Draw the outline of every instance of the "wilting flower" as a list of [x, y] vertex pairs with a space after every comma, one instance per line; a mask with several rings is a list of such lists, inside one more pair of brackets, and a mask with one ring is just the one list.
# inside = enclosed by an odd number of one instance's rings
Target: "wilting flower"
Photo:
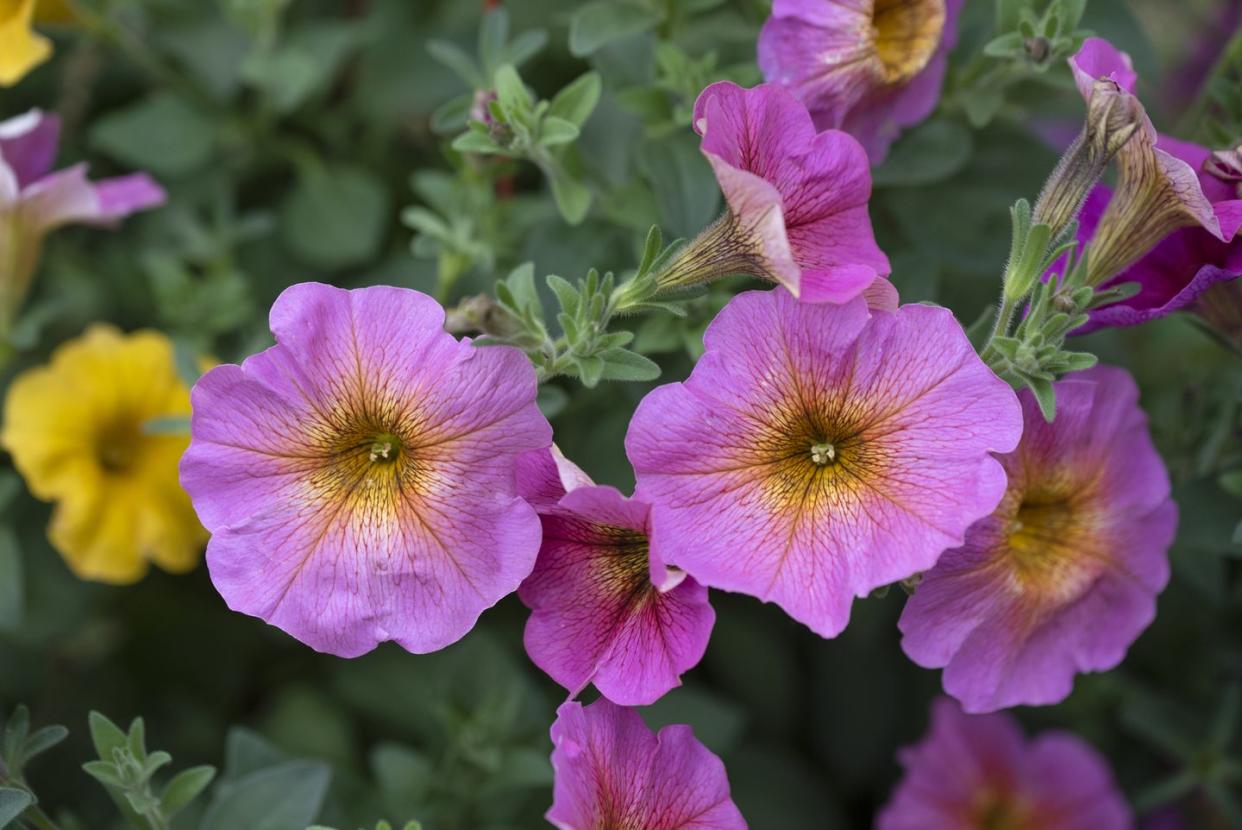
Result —
[[727, 774], [721, 760], [696, 740], [689, 725], [669, 725], [653, 735], [635, 711], [602, 699], [586, 707], [572, 701], [563, 704], [552, 727], [554, 782], [554, 802], [546, 817], [558, 830], [598, 830], [602, 828], [624, 828], [628, 830], [745, 830], [746, 823], [730, 797]]
[[903, 749], [898, 756], [906, 772], [889, 801], [876, 818], [876, 830], [1089, 830], [1130, 830], [1134, 820], [1104, 758], [1083, 740], [1068, 732], [1050, 730], [1028, 741], [1013, 718], [1002, 714], [975, 716], [963, 714], [954, 702], [942, 698], [933, 704], [929, 732], [919, 744]]
[[171, 342], [163, 335], [149, 330], [125, 335], [110, 327], [98, 325], [56, 349], [50, 364], [26, 371], [13, 380], [6, 399], [3, 431], [0, 440], [35, 497], [57, 503], [49, 529], [50, 540], [78, 577], [112, 583], [131, 583], [143, 577], [150, 561], [170, 572], [185, 572], [197, 565], [206, 536], [177, 480], [177, 462], [188, 442], [184, 436], [150, 429], [156, 420], [189, 415], [189, 391], [176, 372]]
[[[1160, 137], [1142, 109], [1140, 129], [1118, 152], [1119, 172], [1118, 185], [1097, 221], [1084, 216], [1084, 225], [1093, 225], [1088, 263], [1088, 282], [1097, 286], [1119, 275], [1171, 233], [1182, 228], [1195, 228], [1224, 243], [1232, 239], [1242, 221], [1242, 202], [1235, 197], [1212, 203], [1195, 168], [1184, 159], [1185, 154], [1197, 155], [1201, 148]], [[1126, 95], [1132, 94], [1136, 78], [1128, 57], [1100, 38], [1089, 38], [1070, 62], [1078, 88], [1089, 104], [1101, 79]], [[1187, 303], [1194, 298], [1178, 298], [1179, 290], [1159, 301], [1152, 291], [1133, 306], [1151, 311], [1175, 302]]]
[[1168, 580], [1167, 550], [1175, 533], [1176, 512], [1166, 471], [1152, 444], [1133, 380], [1122, 369], [1097, 367], [1057, 383], [1057, 418], [1047, 424], [1032, 394], [1021, 392], [1026, 427], [1018, 450], [1001, 458], [1009, 477], [1008, 493], [993, 514], [970, 529], [964, 546], [945, 553], [919, 584], [900, 619], [904, 650], [919, 666], [943, 669], [943, 687], [973, 713], [1022, 704], [1052, 704], [1067, 697], [1077, 672], [1107, 670], [1119, 664], [1129, 646], [1155, 617], [1156, 597]]
[[[680, 675], [698, 663], [706, 648], [715, 617], [704, 588], [682, 572], [665, 567], [657, 547], [650, 543], [647, 503], [625, 498], [616, 489], [575, 480], [575, 468], [562, 466], [570, 478], [555, 505], [540, 508], [544, 539], [534, 570], [519, 589], [519, 597], [533, 610], [525, 632], [525, 646], [532, 660], [575, 696], [592, 681], [605, 697], [621, 705], [647, 705], [680, 683]], [[535, 486], [535, 499], [548, 492], [554, 487]], [[555, 463], [550, 452], [542, 452], [546, 467]]]
[[866, 291], [875, 306], [896, 307], [896, 292], [883, 276], [889, 273], [889, 262], [875, 243], [867, 207], [872, 185], [865, 155], [855, 139], [835, 130], [817, 133], [804, 107], [784, 90], [769, 84], [747, 89], [722, 81], [706, 88], [697, 100], [694, 117], [696, 130], [703, 136], [701, 148], [713, 168], [729, 206], [726, 214], [685, 249], [658, 279], [663, 287], [687, 286], [737, 272], [759, 276], [781, 284], [800, 299], [811, 302], [844, 302]]
[[515, 491], [515, 458], [522, 452], [550, 445], [551, 429], [535, 405], [535, 372], [522, 353], [509, 347], [478, 348], [443, 331], [444, 311], [430, 298], [416, 291], [381, 286], [347, 291], [309, 282], [288, 288], [271, 308], [270, 325], [278, 344], [238, 365], [223, 365], [206, 374], [193, 389], [192, 441], [181, 465], [182, 480], [212, 538], [206, 555], [212, 579], [231, 608], [262, 618], [318, 650], [353, 657], [390, 638], [414, 653], [438, 649], [464, 636], [482, 611], [516, 588], [532, 569], [541, 538], [537, 514]]
[[706, 351], [687, 381], [656, 388], [638, 405], [625, 444], [638, 478], [637, 496], [652, 503], [652, 532], [667, 560], [708, 586], [746, 593], [774, 602], [821, 635], [834, 636], [846, 625], [852, 599], [931, 567], [944, 549], [960, 544], [968, 527], [995, 507], [1005, 493], [1005, 472], [989, 452], [1012, 450], [1021, 435], [1021, 412], [1013, 392], [980, 361], [949, 311], [919, 304], [870, 316], [861, 298], [840, 306], [799, 304], [783, 291], [741, 293], [718, 316], [704, 335]]
[[39, 259], [43, 238], [49, 231], [73, 222], [109, 226], [132, 213], [162, 204], [166, 198], [162, 189], [144, 173], [91, 182], [86, 177], [85, 163], [51, 173], [59, 138], [59, 119], [34, 109], [24, 115], [0, 123], [0, 336], [5, 333], [26, 294]]
[[924, 120], [935, 109], [946, 70], [948, 53], [957, 41], [957, 18], [964, 0], [850, 0], [844, 3], [821, 0], [775, 0], [769, 20], [764, 25], [758, 44], [758, 61], [766, 80], [786, 86], [806, 105], [819, 128], [841, 128], [861, 141], [874, 165], [880, 162], [901, 130]]
[[[1156, 148], [1189, 165], [1197, 174], [1199, 184], [1219, 222], [1222, 239], [1204, 227], [1185, 227], [1171, 232], [1119, 274], [1104, 281], [1103, 288], [1127, 282], [1138, 283], [1138, 294], [1094, 311], [1084, 331], [1106, 326], [1129, 326], [1157, 319], [1179, 310], [1198, 311], [1226, 335], [1242, 332], [1242, 325], [1232, 297], [1237, 286], [1218, 285], [1242, 277], [1242, 240], [1235, 235], [1242, 213], [1242, 201], [1238, 200], [1237, 184], [1242, 178], [1242, 167], [1231, 173], [1231, 152], [1214, 153], [1198, 145], [1160, 135]], [[1110, 190], [1099, 185], [1089, 198], [1080, 217], [1080, 239], [1087, 241], [1097, 234], [1101, 219], [1110, 203]]]

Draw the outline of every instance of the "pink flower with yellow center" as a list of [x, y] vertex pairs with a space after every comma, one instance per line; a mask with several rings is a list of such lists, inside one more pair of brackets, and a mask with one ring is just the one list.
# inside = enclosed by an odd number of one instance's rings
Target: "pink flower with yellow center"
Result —
[[1046, 423], [1032, 394], [1021, 392], [1026, 428], [1018, 450], [1001, 458], [1009, 477], [1008, 491], [993, 515], [971, 527], [964, 546], [945, 553], [919, 584], [900, 619], [904, 651], [920, 666], [943, 669], [943, 687], [970, 712], [984, 712], [1021, 704], [1053, 704], [1067, 697], [1077, 672], [1109, 670], [1121, 662], [1129, 646], [1155, 617], [1156, 597], [1169, 579], [1167, 550], [1174, 537], [1177, 515], [1164, 465], [1152, 445], [1133, 380], [1121, 369], [1100, 366], [1057, 383], [1057, 418]]
[[802, 304], [780, 291], [741, 293], [720, 313], [704, 335], [705, 352], [687, 381], [658, 387], [639, 403], [625, 443], [637, 477], [636, 497], [652, 503], [652, 532], [667, 560], [707, 586], [750, 594], [776, 604], [823, 636], [835, 636], [847, 624], [852, 599], [931, 567], [944, 549], [960, 545], [968, 526], [991, 512], [1005, 493], [1005, 473], [989, 452], [1012, 450], [1021, 433], [1021, 411], [1013, 391], [981, 362], [949, 310], [919, 305], [870, 314], [861, 297], [841, 306]]
[[1130, 830], [1134, 819], [1104, 758], [1085, 741], [1068, 732], [1050, 730], [1028, 741], [1013, 718], [1002, 714], [974, 716], [964, 714], [952, 700], [940, 699], [933, 704], [929, 731], [920, 743], [902, 750], [898, 756], [905, 771], [890, 800], [877, 816], [875, 830]]
[[564, 486], [555, 504], [539, 507], [543, 526], [543, 544], [533, 572], [519, 589], [519, 597], [533, 610], [525, 630], [525, 646], [530, 658], [574, 696], [592, 682], [606, 698], [622, 705], [649, 705], [680, 683], [680, 675], [698, 663], [705, 651], [715, 618], [705, 588], [681, 571], [669, 570], [649, 535], [649, 506], [638, 499], [626, 499], [612, 487], [595, 486], [564, 460], [557, 470], [551, 453], [540, 451], [548, 484], [533, 486], [535, 497]]
[[957, 19], [964, 0], [774, 0], [771, 15], [762, 30], [758, 45], [758, 61], [766, 80], [788, 88], [809, 108], [818, 128], [840, 128], [861, 141], [874, 165], [880, 163], [901, 130], [922, 121], [933, 112], [940, 95], [949, 54], [957, 39]]
[[429, 297], [415, 291], [381, 286], [348, 291], [310, 282], [288, 288], [275, 302], [269, 319], [277, 345], [238, 364], [220, 366], [205, 375], [193, 389], [192, 441], [180, 465], [182, 481], [204, 525], [213, 533], [206, 556], [213, 581], [232, 609], [262, 618], [318, 650], [353, 657], [389, 639], [416, 653], [443, 648], [468, 632], [482, 611], [515, 590], [532, 569], [542, 536], [536, 511], [516, 494], [515, 464], [521, 452], [549, 446], [552, 431], [535, 404], [536, 377], [523, 353], [510, 347], [478, 348], [443, 331], [444, 311]]
[[724, 764], [695, 738], [689, 725], [669, 725], [653, 735], [636, 712], [602, 699], [586, 707], [572, 700], [561, 706], [551, 732], [554, 748], [551, 761], [555, 772], [554, 802], [546, 817], [558, 830], [598, 830], [602, 828], [632, 830], [746, 830], [746, 823], [731, 798]]
[[695, 103], [694, 128], [702, 135], [701, 150], [713, 168], [729, 210], [683, 250], [658, 279], [664, 287], [690, 286], [736, 272], [761, 277], [781, 285], [803, 301], [842, 303], [864, 293], [875, 307], [894, 308], [897, 303], [896, 291], [885, 277], [891, 272], [888, 259], [875, 242], [868, 211], [872, 183], [866, 157], [857, 141], [836, 129], [817, 132], [804, 106], [783, 89], [769, 84], [747, 89], [722, 81], [706, 88]]

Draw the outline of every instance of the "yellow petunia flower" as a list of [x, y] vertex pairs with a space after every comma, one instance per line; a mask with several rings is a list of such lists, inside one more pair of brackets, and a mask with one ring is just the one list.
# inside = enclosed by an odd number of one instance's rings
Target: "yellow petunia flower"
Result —
[[31, 26], [36, 10], [36, 0], [0, 0], [0, 86], [13, 86], [36, 66], [50, 57], [52, 50], [50, 41], [32, 30]]
[[176, 372], [171, 341], [159, 332], [141, 331], [126, 335], [109, 326], [95, 325], [82, 336], [59, 347], [47, 365], [28, 370], [16, 378], [8, 391], [0, 440], [35, 497], [58, 503], [48, 530], [50, 541], [80, 578], [120, 584], [142, 579], [151, 561], [166, 571], [183, 572], [197, 566], [206, 535], [178, 481], [178, 463], [189, 436], [151, 433], [146, 427], [153, 419], [190, 415], [189, 391]]

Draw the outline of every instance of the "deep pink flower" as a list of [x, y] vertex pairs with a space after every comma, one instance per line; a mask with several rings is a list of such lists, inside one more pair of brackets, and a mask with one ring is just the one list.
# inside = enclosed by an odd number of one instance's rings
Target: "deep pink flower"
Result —
[[725, 769], [720, 759], [696, 740], [689, 725], [669, 725], [653, 735], [636, 712], [602, 699], [586, 707], [572, 700], [562, 705], [551, 731], [554, 748], [552, 762], [555, 771], [554, 802], [546, 818], [560, 830], [599, 830], [603, 828], [623, 828], [627, 830], [746, 830], [746, 823], [732, 801]]
[[[1242, 220], [1242, 203], [1233, 185], [1206, 171], [1210, 153], [1206, 148], [1158, 134], [1140, 105], [1141, 127], [1118, 153], [1120, 172], [1116, 193], [1101, 185], [1092, 192], [1080, 217], [1079, 239], [1091, 243], [1088, 276], [1093, 284], [1108, 286], [1136, 280], [1142, 288], [1136, 296], [1093, 312], [1087, 328], [1138, 324], [1189, 306], [1213, 283], [1237, 277], [1242, 260], [1242, 251], [1233, 240]], [[1100, 38], [1089, 38], [1069, 63], [1084, 99], [1105, 93], [1132, 95], [1137, 78], [1128, 57]], [[1114, 85], [1101, 91], [1101, 79]]]
[[638, 406], [625, 443], [638, 480], [636, 496], [652, 503], [652, 529], [666, 560], [708, 585], [771, 600], [822, 636], [834, 636], [846, 625], [852, 599], [931, 567], [944, 549], [960, 544], [969, 525], [993, 510], [1005, 492], [1005, 474], [989, 451], [1011, 451], [1021, 435], [1021, 411], [1013, 391], [979, 360], [961, 328], [947, 309], [916, 305], [870, 315], [861, 298], [841, 306], [801, 304], [780, 290], [739, 294], [717, 317], [704, 336], [706, 351], [687, 381], [655, 388]]
[[33, 109], [23, 115], [0, 123], [0, 306], [0, 331], [7, 326], [24, 298], [38, 262], [45, 234], [69, 223], [110, 225], [135, 212], [162, 205], [166, 194], [148, 175], [141, 173], [94, 182], [86, 178], [87, 166], [81, 163], [57, 172], [50, 172], [56, 156], [60, 127], [59, 118]]
[[354, 657], [389, 639], [414, 652], [432, 652], [469, 632], [481, 612], [517, 588], [533, 567], [542, 536], [536, 511], [516, 494], [515, 465], [519, 453], [550, 445], [552, 431], [535, 404], [536, 377], [523, 353], [508, 347], [478, 348], [443, 331], [444, 311], [430, 297], [408, 289], [377, 287], [348, 291], [310, 282], [288, 288], [271, 308], [270, 326], [278, 344], [238, 365], [223, 365], [208, 372], [193, 389], [192, 442], [182, 461], [181, 478], [204, 525], [213, 533], [206, 556], [213, 581], [232, 609], [258, 616], [318, 650]]
[[1167, 551], [1176, 530], [1176, 513], [1165, 468], [1152, 444], [1133, 380], [1122, 369], [1097, 367], [1057, 383], [1057, 418], [1047, 424], [1032, 394], [1021, 392], [1026, 428], [1017, 451], [1001, 458], [1009, 477], [1008, 492], [993, 515], [971, 527], [964, 546], [945, 553], [919, 584], [900, 619], [904, 650], [919, 666], [944, 669], [943, 687], [973, 713], [1023, 704], [1053, 704], [1068, 696], [1076, 672], [1110, 670], [1122, 660], [1128, 647], [1155, 617], [1156, 598], [1169, 578]]
[[[532, 613], [525, 630], [525, 647], [532, 660], [574, 696], [592, 682], [606, 698], [621, 705], [647, 705], [680, 684], [680, 675], [698, 663], [706, 648], [715, 617], [705, 588], [681, 571], [667, 569], [649, 536], [647, 503], [625, 498], [615, 489], [577, 480], [576, 468], [562, 460], [557, 470], [552, 453], [542, 451], [545, 480], [570, 480], [555, 506], [536, 496], [543, 526], [543, 542], [535, 568], [518, 592]], [[533, 494], [551, 493], [555, 487], [534, 485]]]
[[835, 130], [817, 133], [804, 107], [787, 92], [770, 84], [747, 89], [722, 81], [705, 89], [696, 102], [694, 126], [702, 136], [701, 148], [715, 172], [728, 204], [728, 212], [685, 250], [660, 279], [668, 286], [699, 283], [729, 273], [748, 273], [778, 282], [803, 301], [840, 303], [866, 292], [873, 305], [892, 308], [896, 306], [896, 292], [886, 279], [890, 264], [875, 242], [867, 207], [872, 185], [865, 155], [855, 139]]
[[775, 0], [771, 16], [761, 31], [757, 57], [766, 80], [788, 87], [809, 109], [819, 129], [841, 128], [861, 141], [874, 165], [880, 163], [901, 130], [924, 120], [934, 110], [940, 94], [950, 52], [957, 40], [957, 19], [964, 0]]
[[889, 801], [876, 818], [876, 830], [1127, 830], [1133, 826], [1132, 815], [1104, 758], [1083, 740], [1068, 732], [1049, 731], [1027, 741], [1013, 718], [1002, 714], [975, 716], [963, 714], [953, 701], [941, 699], [933, 703], [930, 728], [920, 743], [902, 750], [898, 757], [906, 772]]

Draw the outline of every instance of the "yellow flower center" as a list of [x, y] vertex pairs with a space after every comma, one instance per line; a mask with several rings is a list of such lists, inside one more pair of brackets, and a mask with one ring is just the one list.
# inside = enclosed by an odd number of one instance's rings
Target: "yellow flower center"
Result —
[[107, 473], [113, 475], [122, 475], [131, 471], [142, 449], [143, 438], [139, 425], [127, 422], [119, 422], [105, 428], [98, 436], [95, 447], [96, 458], [101, 468]]
[[888, 84], [897, 84], [907, 81], [924, 69], [934, 54], [939, 44], [945, 23], [946, 13], [944, 0], [873, 0], [872, 25], [875, 51], [880, 65], [883, 81]]
[[810, 451], [812, 462], [819, 466], [825, 466], [834, 462], [836, 458], [836, 450], [835, 445], [830, 442], [824, 441], [812, 445]]
[[970, 826], [979, 830], [1035, 830], [1034, 816], [1027, 805], [1012, 795], [1002, 791], [989, 789], [980, 794], [977, 799]]
[[1044, 496], [1028, 493], [1011, 519], [1008, 530], [1009, 557], [1017, 585], [1023, 592], [1065, 602], [1080, 594], [1099, 571], [1104, 557], [1089, 505], [1091, 497], [1084, 493]]

